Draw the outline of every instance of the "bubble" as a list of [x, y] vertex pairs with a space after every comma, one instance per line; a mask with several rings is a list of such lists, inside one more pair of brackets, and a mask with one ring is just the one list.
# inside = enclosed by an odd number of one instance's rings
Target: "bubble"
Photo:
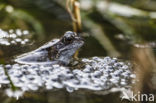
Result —
[[8, 96], [10, 97], [14, 97], [18, 100], [19, 97], [23, 96], [23, 94], [24, 92], [20, 90], [12, 91], [14, 90], [8, 89], [5, 91]]
[[8, 65], [5, 65], [6, 70], [7, 69], [11, 69], [12, 66], [10, 64], [6, 64]]
[[9, 32], [11, 34], [15, 31], [12, 29], [10, 29]]
[[16, 29], [16, 33], [19, 37], [20, 36], [22, 35], [22, 31], [20, 29]]
[[15, 38], [17, 37], [16, 34], [10, 34], [9, 37], [14, 39]]
[[23, 45], [27, 43], [25, 41], [21, 41], [22, 46]]
[[29, 42], [29, 39], [24, 39], [24, 42]]
[[13, 40], [9, 43], [13, 44], [16, 44], [16, 41]]
[[14, 40], [17, 42], [21, 42], [23, 40], [19, 38], [18, 38]]
[[23, 33], [24, 35], [28, 35], [29, 33], [29, 31], [28, 30], [24, 30]]

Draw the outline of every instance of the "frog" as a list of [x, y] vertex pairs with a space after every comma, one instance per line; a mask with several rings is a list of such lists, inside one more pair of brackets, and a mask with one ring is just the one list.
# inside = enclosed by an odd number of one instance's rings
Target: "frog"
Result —
[[84, 44], [84, 40], [80, 35], [75, 32], [71, 31], [66, 31], [63, 36], [59, 39], [54, 39], [40, 47], [32, 51], [21, 55], [16, 57], [15, 62], [22, 64], [37, 64], [42, 65], [53, 64], [68, 65], [71, 61], [73, 58], [73, 56], [77, 50], [81, 48]]

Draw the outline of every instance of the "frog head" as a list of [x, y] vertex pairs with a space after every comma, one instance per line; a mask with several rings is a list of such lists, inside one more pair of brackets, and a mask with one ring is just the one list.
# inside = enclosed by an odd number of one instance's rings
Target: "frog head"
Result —
[[60, 44], [61, 42], [60, 46], [58, 43], [57, 46], [58, 53], [57, 56], [58, 54], [57, 60], [65, 64], [69, 64], [69, 63], [72, 58], [72, 57], [79, 48], [83, 46], [84, 42], [82, 38], [83, 37], [79, 37], [81, 36], [77, 34], [76, 33], [71, 31], [67, 31], [64, 35], [60, 40]]

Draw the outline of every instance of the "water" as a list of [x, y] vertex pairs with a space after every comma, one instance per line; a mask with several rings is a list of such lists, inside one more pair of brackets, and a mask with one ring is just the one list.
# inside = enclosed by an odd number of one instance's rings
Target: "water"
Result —
[[[1, 75], [0, 83], [3, 87], [3, 85], [8, 85], [10, 84], [4, 71], [4, 68], [6, 68], [11, 79], [15, 86], [19, 88], [24, 92], [29, 91], [36, 91], [41, 87], [46, 88], [44, 89], [51, 90], [56, 88], [60, 89], [61, 88], [65, 88], [69, 92], [73, 92], [76, 90], [82, 89], [86, 89], [90, 90], [97, 91], [103, 90], [107, 92], [114, 88], [120, 88], [124, 87], [125, 88], [129, 86], [132, 82], [135, 77], [135, 74], [133, 74], [132, 69], [132, 65], [128, 63], [128, 64], [119, 61], [115, 58], [106, 57], [104, 58], [94, 57], [90, 59], [86, 59], [86, 58], [82, 59], [82, 62], [86, 64], [84, 68], [78, 68], [76, 67], [71, 69], [70, 67], [66, 67], [55, 64], [56, 65], [37, 65], [33, 64], [29, 65], [16, 64], [10, 65], [11, 64], [5, 65], [0, 65], [0, 77]], [[11, 97], [12, 96], [14, 96], [7, 91], [7, 95]], [[17, 94], [19, 93], [14, 93]]]
[[[96, 28], [89, 24], [85, 24], [83, 29], [85, 38], [85, 44], [80, 51], [79, 57], [84, 59], [81, 60], [88, 63], [83, 69], [63, 67], [56, 65], [52, 67], [47, 67], [35, 65], [24, 65], [18, 64], [13, 61], [16, 56], [29, 52], [36, 49], [44, 44], [48, 42], [52, 39], [61, 37], [65, 31], [72, 30], [72, 25], [70, 17], [66, 10], [59, 5], [57, 1], [53, 1], [49, 0], [44, 1], [40, 0], [40, 2], [36, 3], [33, 1], [26, 1], [24, 0], [20, 1], [16, 0], [11, 2], [12, 3], [8, 5], [13, 5], [11, 11], [5, 11], [10, 13], [8, 14], [3, 11], [0, 16], [1, 20], [0, 31], [0, 54], [1, 56], [0, 61], [6, 64], [1, 64], [0, 69], [0, 88], [0, 99], [2, 103], [7, 101], [9, 103], [14, 103], [19, 102], [28, 103], [32, 102], [37, 103], [51, 103], [55, 102], [64, 103], [107, 103], [120, 103], [121, 101], [120, 95], [123, 90], [122, 88], [130, 89], [132, 84], [136, 82], [131, 79], [135, 78], [132, 67], [126, 61], [131, 59], [131, 47], [140, 48], [147, 48], [152, 47], [154, 52], [156, 47], [155, 44], [155, 13], [149, 13], [151, 18], [147, 20], [147, 18], [141, 17], [141, 15], [145, 16], [144, 13], [140, 15], [134, 13], [130, 10], [133, 15], [127, 14], [123, 11], [122, 12], [118, 11], [120, 9], [115, 9], [114, 5], [118, 6], [122, 8], [123, 7], [112, 3], [109, 10], [121, 16], [117, 16], [107, 17], [109, 15], [105, 14], [105, 15], [96, 10], [90, 13], [87, 16], [98, 25]], [[103, 35], [106, 34], [117, 51], [121, 54], [118, 58], [122, 58], [120, 59], [110, 58], [109, 51], [103, 46], [99, 40], [95, 38], [96, 33], [101, 33], [95, 31], [93, 35], [91, 30], [95, 29], [99, 29], [100, 26], [102, 32], [104, 31]], [[4, 74], [3, 66], [7, 68], [8, 72], [13, 80], [16, 86], [22, 90], [13, 92], [10, 89], [9, 82]], [[147, 44], [145, 45], [138, 42], [137, 43], [132, 40], [131, 36], [134, 36], [137, 40], [136, 35], [141, 35], [143, 39], [147, 40]], [[21, 18], [16, 18], [16, 13], [21, 13]], [[94, 10], [91, 6], [84, 8], [89, 12], [88, 8]], [[86, 19], [82, 15], [82, 22]], [[28, 19], [22, 18], [22, 14], [23, 15]], [[21, 8], [20, 12], [16, 8]], [[127, 22], [130, 26], [125, 25]], [[82, 11], [85, 15], [86, 11]], [[95, 5], [92, 2], [91, 5]], [[5, 16], [1, 18], [1, 15]], [[147, 21], [144, 24], [143, 21]], [[122, 28], [123, 26], [127, 28]], [[89, 25], [89, 27], [85, 25]], [[105, 56], [109, 56], [105, 58]]]
[[[4, 65], [0, 65], [0, 74], [1, 78], [0, 83], [3, 86], [0, 88], [5, 88], [4, 93], [9, 97], [13, 97], [20, 100], [20, 99], [23, 95], [28, 93], [32, 94], [33, 91], [39, 91], [41, 96], [42, 95], [44, 94], [40, 90], [45, 91], [50, 90], [51, 92], [55, 91], [55, 90], [64, 92], [69, 95], [73, 94], [77, 91], [81, 91], [83, 90], [88, 91], [92, 94], [98, 94], [99, 96], [98, 92], [103, 91], [102, 95], [112, 93], [112, 89], [117, 89], [117, 91], [123, 91], [119, 89], [122, 88], [131, 89], [130, 85], [135, 77], [132, 70], [132, 65], [121, 61], [116, 58], [112, 58], [108, 57], [103, 58], [95, 57], [89, 58], [91, 59], [83, 58], [81, 61], [85, 63], [85, 68], [74, 68], [66, 67], [58, 65], [49, 66], [43, 65], [36, 65], [32, 63], [31, 65], [21, 64], [19, 64], [12, 62], [13, 58]], [[31, 43], [31, 36], [27, 37], [28, 36], [22, 36], [26, 30], [22, 30], [18, 29], [16, 30], [9, 30], [9, 32], [4, 32], [6, 31], [2, 30], [1, 31], [6, 33], [7, 36], [0, 37], [6, 40], [11, 45], [7, 45], [2, 43], [1, 46], [9, 48], [12, 46], [20, 45], [28, 45], [26, 44], [22, 44], [22, 39], [28, 41], [28, 43]], [[19, 89], [15, 91], [11, 91], [11, 89], [7, 88], [10, 84], [8, 79], [4, 72], [4, 68], [6, 68], [11, 79], [14, 84], [14, 85]], [[13, 40], [11, 39], [18, 41], [15, 43], [11, 43], [9, 42]], [[12, 32], [16, 35], [13, 39]], [[15, 40], [18, 38], [21, 38], [20, 41]], [[15, 33], [14, 33], [15, 31], [19, 31]], [[28, 34], [26, 35], [31, 35], [32, 34]], [[74, 98], [76, 97], [72, 97], [72, 99]], [[28, 30], [27, 33], [29, 33]], [[6, 64], [9, 63], [11, 64]], [[93, 93], [96, 92], [98, 93]]]

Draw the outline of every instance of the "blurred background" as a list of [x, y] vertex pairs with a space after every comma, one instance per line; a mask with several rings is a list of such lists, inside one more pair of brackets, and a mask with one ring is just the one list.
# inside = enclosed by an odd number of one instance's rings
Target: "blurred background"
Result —
[[[82, 50], [80, 54], [81, 57], [98, 56], [104, 56], [108, 55], [113, 56], [119, 56], [124, 58], [129, 56], [130, 48], [134, 46], [135, 47], [144, 47], [141, 43], [147, 43], [145, 47], [152, 46], [155, 48], [156, 34], [156, 14], [155, 9], [156, 11], [155, 1], [153, 0], [120, 0], [80, 0], [81, 14], [83, 32], [82, 36], [85, 36], [86, 43]], [[0, 0], [0, 28], [3, 30], [8, 31], [11, 29], [16, 30], [14, 29], [28, 30], [31, 34], [29, 37], [33, 43], [33, 46], [39, 46], [52, 39], [57, 37], [58, 38], [63, 35], [65, 31], [72, 30], [72, 21], [70, 16], [66, 9], [66, 0], [39, 0], [35, 1], [27, 0]]]
[[[138, 52], [132, 53], [135, 49], [143, 50], [150, 49], [152, 56], [155, 60], [156, 48], [156, 0], [79, 0], [80, 4], [82, 24], [82, 35], [85, 39], [85, 44], [80, 51], [79, 57], [106, 56], [117, 57], [126, 60], [132, 60], [136, 58], [133, 55], [140, 55], [136, 53]], [[45, 43], [55, 38], [60, 38], [66, 31], [73, 30], [72, 20], [67, 10], [65, 0], [0, 0], [0, 63], [10, 63], [14, 57], [23, 53], [28, 52], [35, 49], [39, 47]], [[118, 98], [118, 93], [106, 95], [97, 94], [91, 93], [87, 91], [85, 92], [79, 91], [72, 93], [68, 93], [64, 90], [45, 91], [33, 92], [25, 97], [20, 99], [19, 101], [11, 100], [4, 96], [2, 90], [0, 90], [0, 99], [4, 103], [8, 103], [9, 101], [23, 103], [54, 103], [52, 102], [67, 103], [71, 102], [78, 103], [104, 103], [103, 101], [110, 103], [116, 103], [120, 101], [120, 98]], [[117, 95], [113, 100], [111, 98]], [[8, 34], [10, 36], [5, 36]]]

